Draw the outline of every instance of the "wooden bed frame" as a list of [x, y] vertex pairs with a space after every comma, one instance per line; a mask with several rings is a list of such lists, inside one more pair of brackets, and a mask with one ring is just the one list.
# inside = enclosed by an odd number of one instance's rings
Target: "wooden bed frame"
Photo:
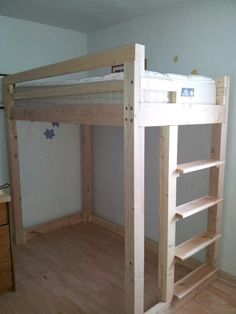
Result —
[[[139, 314], [166, 313], [181, 305], [190, 297], [215, 278], [217, 271], [220, 232], [221, 226], [225, 152], [226, 148], [227, 119], [229, 90], [229, 77], [222, 77], [216, 80], [217, 90], [217, 101], [215, 105], [181, 104], [176, 100], [174, 83], [164, 82], [161, 90], [172, 92], [173, 103], [163, 104], [140, 103], [140, 95], [145, 56], [144, 45], [133, 44], [119, 48], [113, 49], [7, 76], [3, 79], [4, 89], [4, 101], [7, 118], [9, 153], [11, 176], [12, 206], [15, 240], [16, 244], [24, 243], [24, 235], [28, 238], [38, 232], [46, 232], [57, 227], [80, 222], [81, 220], [94, 222], [125, 237], [125, 290], [127, 314]], [[35, 121], [53, 121], [82, 124], [83, 193], [83, 213], [41, 226], [24, 229], [22, 223], [21, 196], [16, 120]], [[120, 126], [124, 128], [125, 230], [92, 214], [91, 129], [92, 125]], [[161, 180], [160, 215], [159, 274], [160, 302], [144, 313], [144, 166], [145, 128], [161, 126]], [[124, 81], [113, 81], [75, 85], [43, 87], [20, 92], [15, 89], [15, 84], [28, 81], [111, 66], [124, 64]], [[178, 125], [212, 124], [212, 146], [210, 159], [177, 165]], [[15, 99], [22, 99], [85, 94], [120, 90], [124, 91], [124, 103], [119, 105], [105, 104], [94, 105], [60, 106], [55, 105], [29, 106], [14, 106]], [[176, 190], [177, 178], [180, 174], [205, 169], [210, 167], [209, 195], [176, 208]], [[175, 242], [175, 232], [176, 220], [182, 219], [208, 208], [208, 231], [176, 247]], [[202, 248], [206, 248], [206, 262], [180, 281], [174, 284], [174, 274], [175, 262], [183, 262]], [[157, 245], [147, 241], [149, 248], [156, 250]]]

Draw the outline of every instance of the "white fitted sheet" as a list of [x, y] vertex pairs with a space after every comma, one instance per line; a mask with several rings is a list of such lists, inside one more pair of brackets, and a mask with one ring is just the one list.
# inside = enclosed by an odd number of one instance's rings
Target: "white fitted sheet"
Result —
[[[166, 73], [168, 74], [162, 74], [157, 72], [145, 71], [142, 79], [141, 98], [141, 102], [146, 103], [167, 103], [171, 102], [171, 93], [166, 91], [162, 91], [161, 87], [164, 81], [175, 82], [177, 97], [179, 103], [206, 104], [215, 104], [215, 99], [216, 91], [215, 82], [213, 79], [206, 77], [194, 75], [187, 75], [189, 76]], [[70, 96], [43, 98], [37, 99], [17, 100], [14, 105], [56, 104], [60, 105], [71, 104], [122, 104], [124, 99], [123, 91], [119, 91], [117, 92], [110, 92], [91, 94]], [[74, 79], [60, 79], [59, 81], [43, 80], [20, 84], [16, 85], [18, 90], [24, 90], [24, 86], [28, 88], [32, 87], [43, 86], [81, 84], [115, 80], [123, 80], [125, 74], [120, 72], [121, 73], [113, 73], [102, 76], [88, 77], [76, 80]]]

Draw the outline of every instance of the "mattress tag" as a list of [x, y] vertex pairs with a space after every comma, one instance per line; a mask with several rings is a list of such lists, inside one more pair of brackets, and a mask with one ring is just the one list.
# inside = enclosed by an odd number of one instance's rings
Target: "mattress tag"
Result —
[[193, 97], [194, 95], [194, 88], [182, 88], [181, 91], [181, 96], [186, 97]]

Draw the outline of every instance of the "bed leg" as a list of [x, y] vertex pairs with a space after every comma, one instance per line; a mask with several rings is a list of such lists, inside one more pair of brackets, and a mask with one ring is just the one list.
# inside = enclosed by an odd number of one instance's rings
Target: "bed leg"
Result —
[[6, 111], [7, 125], [8, 145], [9, 167], [10, 176], [11, 194], [12, 202], [11, 200], [10, 206], [11, 216], [13, 220], [14, 228], [13, 236], [14, 238], [14, 242], [18, 245], [24, 243], [23, 231], [22, 220], [22, 214], [21, 193], [20, 178], [18, 148], [17, 130], [16, 121], [12, 119], [11, 110], [14, 103], [13, 98], [13, 93], [14, 87], [11, 83], [10, 85], [4, 85], [4, 104]]
[[81, 160], [82, 158], [82, 181], [83, 201], [83, 220], [87, 222], [89, 222], [91, 218], [92, 210], [92, 126], [88, 125], [81, 125], [81, 133], [82, 145], [81, 149], [82, 153]]

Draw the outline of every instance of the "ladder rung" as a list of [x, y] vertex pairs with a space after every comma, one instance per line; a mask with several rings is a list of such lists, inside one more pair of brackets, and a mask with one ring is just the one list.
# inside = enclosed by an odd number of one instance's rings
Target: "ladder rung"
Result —
[[177, 165], [177, 172], [181, 174], [189, 173], [192, 172], [209, 168], [217, 166], [219, 166], [225, 163], [224, 161], [211, 159], [209, 160], [201, 160], [185, 163], [184, 163]]
[[196, 288], [206, 280], [212, 276], [218, 271], [215, 267], [203, 264], [199, 267], [183, 278], [175, 284], [174, 294], [179, 300], [185, 297], [185, 296]]
[[200, 198], [181, 205], [176, 208], [176, 217], [184, 219], [185, 218], [195, 214], [203, 210], [211, 207], [223, 201], [223, 199], [222, 198], [218, 198], [208, 195]]
[[221, 235], [216, 233], [210, 232], [207, 231], [177, 246], [175, 250], [175, 258], [181, 262], [187, 259], [193, 255], [206, 247], [218, 239]]

